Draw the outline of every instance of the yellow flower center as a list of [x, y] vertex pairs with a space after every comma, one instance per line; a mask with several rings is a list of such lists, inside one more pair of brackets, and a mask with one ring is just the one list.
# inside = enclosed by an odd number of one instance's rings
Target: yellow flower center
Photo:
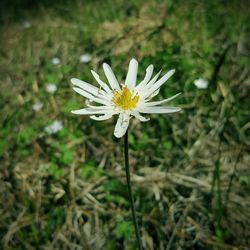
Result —
[[127, 87], [125, 84], [122, 88], [122, 90], [120, 93], [116, 90], [114, 91], [114, 95], [112, 100], [115, 105], [125, 110], [131, 109], [136, 107], [136, 103], [137, 104], [139, 99], [139, 95], [137, 93], [136, 95], [132, 97], [132, 93], [131, 92]]

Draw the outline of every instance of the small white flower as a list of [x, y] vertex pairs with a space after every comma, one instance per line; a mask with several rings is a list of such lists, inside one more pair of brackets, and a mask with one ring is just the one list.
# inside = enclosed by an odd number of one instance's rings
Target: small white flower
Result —
[[206, 89], [208, 86], [208, 81], [206, 79], [200, 78], [198, 80], [197, 78], [194, 82], [195, 86], [200, 89]]
[[143, 114], [148, 114], [171, 113], [177, 112], [181, 110], [179, 107], [175, 107], [159, 106], [159, 105], [170, 101], [177, 97], [180, 93], [163, 100], [150, 102], [151, 99], [158, 94], [161, 86], [174, 74], [175, 70], [171, 70], [169, 71], [159, 79], [158, 78], [161, 72], [159, 72], [151, 79], [153, 72], [153, 65], [147, 66], [145, 78], [136, 86], [138, 66], [138, 62], [134, 59], [132, 59], [129, 64], [129, 69], [126, 77], [125, 84], [119, 84], [111, 68], [108, 64], [104, 63], [103, 67], [105, 74], [110, 86], [103, 82], [95, 71], [91, 71], [93, 76], [100, 86], [100, 89], [86, 82], [74, 78], [70, 80], [74, 86], [73, 89], [78, 93], [86, 98], [90, 101], [100, 104], [95, 106], [87, 103], [87, 108], [72, 111], [73, 114], [84, 115], [90, 115], [90, 118], [96, 120], [106, 120], [110, 118], [114, 115], [119, 115], [114, 131], [114, 135], [118, 138], [122, 137], [126, 133], [129, 123], [130, 118], [134, 117], [143, 122], [150, 120], [141, 115]]
[[56, 57], [54, 57], [54, 59], [53, 57], [51, 61], [52, 63], [52, 64], [56, 65], [60, 64], [60, 59]]
[[62, 121], [58, 120], [56, 120], [50, 125], [46, 126], [44, 130], [45, 130], [46, 133], [50, 134], [54, 134], [61, 130], [63, 127]]
[[28, 21], [24, 21], [23, 23], [23, 27], [27, 29], [31, 27], [31, 23]]
[[37, 112], [43, 108], [43, 103], [39, 102], [38, 102], [34, 104], [33, 103], [32, 109], [36, 112]]
[[82, 54], [79, 59], [81, 61], [79, 62], [86, 63], [87, 63], [91, 61], [92, 57], [90, 54]]
[[47, 92], [52, 94], [53, 93], [57, 90], [57, 86], [55, 84], [51, 83], [50, 83], [46, 85], [46, 90]]

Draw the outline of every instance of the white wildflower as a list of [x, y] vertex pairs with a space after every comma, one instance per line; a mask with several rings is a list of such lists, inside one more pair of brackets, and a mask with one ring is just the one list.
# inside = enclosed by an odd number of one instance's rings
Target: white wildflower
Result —
[[36, 103], [32, 105], [32, 109], [36, 112], [37, 112], [43, 108], [43, 103], [39, 102]]
[[52, 63], [52, 64], [56, 65], [60, 64], [60, 59], [56, 57], [54, 57], [54, 59], [53, 57], [51, 61]]
[[46, 90], [47, 92], [52, 94], [57, 90], [57, 86], [55, 85], [56, 84], [50, 83], [46, 85]]
[[206, 79], [200, 78], [198, 80], [197, 78], [194, 82], [195, 86], [200, 89], [206, 89], [208, 86], [208, 81]]
[[118, 138], [122, 137], [126, 132], [129, 124], [130, 117], [134, 117], [143, 122], [150, 120], [141, 115], [143, 114], [149, 114], [172, 113], [182, 110], [178, 107], [173, 107], [161, 106], [159, 105], [170, 101], [177, 97], [180, 93], [163, 100], [150, 102], [151, 99], [159, 93], [160, 87], [174, 74], [175, 70], [171, 70], [158, 79], [161, 72], [159, 72], [151, 79], [153, 72], [153, 65], [147, 66], [145, 78], [136, 86], [137, 79], [138, 63], [135, 59], [132, 59], [129, 64], [128, 72], [125, 80], [125, 84], [119, 84], [111, 68], [108, 64], [104, 63], [103, 68], [107, 79], [109, 83], [109, 86], [100, 79], [98, 74], [94, 71], [91, 71], [93, 76], [100, 86], [100, 89], [86, 82], [74, 78], [70, 80], [74, 86], [73, 88], [75, 91], [89, 100], [99, 104], [98, 106], [87, 104], [87, 108], [72, 111], [73, 114], [84, 115], [90, 115], [90, 118], [96, 120], [106, 120], [110, 118], [114, 115], [118, 115], [119, 117], [115, 126], [114, 135]]
[[28, 21], [24, 21], [23, 24], [22, 24], [25, 29], [27, 29], [31, 27], [31, 23]]
[[87, 63], [91, 61], [92, 57], [90, 54], [82, 54], [79, 59], [81, 61], [79, 62], [86, 63]]
[[63, 126], [62, 121], [58, 120], [55, 120], [52, 124], [45, 127], [45, 129], [44, 129], [46, 133], [50, 134], [54, 134], [61, 130], [62, 130]]

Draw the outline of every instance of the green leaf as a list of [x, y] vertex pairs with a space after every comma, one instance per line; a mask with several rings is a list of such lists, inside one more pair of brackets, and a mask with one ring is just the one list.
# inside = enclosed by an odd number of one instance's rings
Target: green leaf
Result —
[[64, 74], [66, 74], [70, 73], [70, 72], [72, 69], [73, 68], [69, 65], [63, 65], [62, 70]]
[[63, 113], [68, 114], [70, 114], [71, 111], [77, 109], [79, 109], [79, 103], [75, 100], [73, 99], [65, 103], [64, 104], [62, 107], [62, 109]]
[[48, 169], [50, 174], [57, 178], [62, 177], [64, 173], [64, 170], [58, 167], [55, 163], [51, 163]]
[[119, 221], [115, 230], [116, 237], [119, 238], [126, 238], [124, 239], [128, 240], [133, 236], [134, 232], [134, 230], [132, 222], [123, 220], [124, 221]]
[[128, 134], [128, 140], [129, 144], [133, 145], [135, 143], [135, 139], [133, 134], [129, 133], [131, 134]]
[[49, 214], [48, 222], [45, 228], [45, 231], [47, 235], [47, 237], [52, 233], [53, 233], [55, 229], [63, 223], [65, 219], [65, 212], [64, 208], [53, 208], [53, 209]]
[[7, 147], [8, 143], [8, 141], [3, 139], [1, 140], [0, 141], [0, 155], [2, 155]]
[[104, 186], [104, 191], [107, 192], [114, 192], [118, 193], [119, 192], [124, 193], [124, 190], [126, 190], [126, 186], [119, 181], [117, 180], [109, 180], [108, 182], [104, 183], [103, 188]]
[[165, 141], [163, 145], [164, 149], [169, 150], [171, 150], [173, 146], [173, 145], [172, 141]]
[[128, 202], [124, 197], [117, 195], [113, 195], [108, 193], [105, 195], [105, 199], [109, 202], [113, 202], [121, 205], [127, 205], [128, 203]]
[[89, 161], [81, 166], [80, 170], [80, 174], [83, 178], [95, 180], [99, 179], [100, 177], [104, 175], [104, 173], [103, 169], [97, 167], [95, 162], [91, 161]]
[[35, 129], [31, 127], [25, 127], [27, 128], [23, 128], [19, 133], [17, 139], [18, 143], [21, 143], [26, 144], [30, 143], [37, 133]]
[[246, 186], [250, 184], [248, 176], [240, 176], [239, 179], [239, 181], [242, 186]]
[[58, 82], [59, 78], [58, 80], [58, 74], [54, 73], [49, 73], [45, 75], [45, 81], [49, 83], [54, 83]]
[[60, 130], [60, 132], [59, 130], [57, 134], [58, 138], [62, 138], [60, 139], [65, 138], [68, 136], [69, 132], [67, 129], [68, 128], [64, 128]]
[[60, 160], [63, 164], [68, 165], [72, 163], [74, 158], [74, 152], [68, 149], [65, 149], [62, 153], [62, 158], [61, 156]]

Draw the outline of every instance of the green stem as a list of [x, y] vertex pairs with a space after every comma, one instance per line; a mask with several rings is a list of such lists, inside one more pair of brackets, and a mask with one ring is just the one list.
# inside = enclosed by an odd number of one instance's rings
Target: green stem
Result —
[[140, 235], [138, 224], [137, 222], [135, 209], [134, 202], [132, 194], [131, 181], [130, 177], [129, 162], [128, 145], [128, 131], [127, 131], [124, 137], [124, 147], [125, 165], [126, 175], [128, 191], [131, 208], [132, 216], [135, 229], [136, 236], [139, 250], [143, 250]]

